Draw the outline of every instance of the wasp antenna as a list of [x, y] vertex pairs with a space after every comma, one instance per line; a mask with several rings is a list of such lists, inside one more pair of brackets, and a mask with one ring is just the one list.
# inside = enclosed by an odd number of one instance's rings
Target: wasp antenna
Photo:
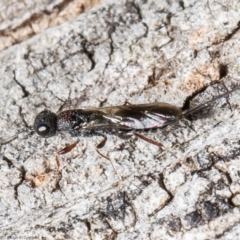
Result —
[[34, 132], [33, 128], [27, 128], [27, 130], [24, 130], [16, 134], [18, 135], [22, 133], [26, 132], [26, 135], [22, 138], [25, 139], [28, 137], [32, 137], [35, 133], [35, 130]]
[[206, 107], [213, 102], [217, 101], [217, 100], [228, 96], [234, 92], [240, 89], [240, 86], [236, 86], [235, 88], [227, 92], [217, 96], [214, 98], [196, 107], [192, 109], [188, 110], [185, 112], [183, 114], [184, 117], [192, 114], [193, 113], [198, 111], [204, 108], [205, 107]]
[[18, 138], [18, 134], [14, 134], [16, 135], [9, 137], [11, 138], [5, 139], [0, 141], [0, 146], [6, 145], [7, 144], [13, 141]]
[[30, 137], [36, 132], [33, 129], [29, 128], [26, 129], [21, 131], [12, 136], [7, 139], [0, 140], [0, 146], [6, 145], [7, 144], [17, 139], [18, 137], [19, 139], [19, 134], [26, 132], [27, 133], [24, 137], [23, 139], [25, 139], [30, 136]]

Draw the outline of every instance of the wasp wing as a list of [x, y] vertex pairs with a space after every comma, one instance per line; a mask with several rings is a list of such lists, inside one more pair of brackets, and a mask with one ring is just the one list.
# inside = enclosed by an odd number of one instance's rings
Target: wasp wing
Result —
[[163, 127], [172, 123], [176, 122], [182, 115], [181, 109], [169, 104], [165, 103], [154, 103], [152, 104], [148, 104], [132, 105], [99, 109], [101, 112], [103, 109], [104, 114], [103, 117], [111, 122], [115, 126], [120, 129], [125, 128], [140, 130], [143, 129], [151, 129], [156, 128]]

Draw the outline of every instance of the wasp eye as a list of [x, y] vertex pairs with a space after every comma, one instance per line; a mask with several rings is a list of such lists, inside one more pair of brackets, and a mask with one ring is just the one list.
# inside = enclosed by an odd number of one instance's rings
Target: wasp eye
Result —
[[50, 128], [50, 127], [45, 124], [41, 124], [43, 125], [38, 126], [38, 130], [37, 128], [36, 131], [40, 136], [44, 136], [43, 137], [48, 135], [51, 129]]
[[37, 115], [37, 116], [34, 122], [34, 129], [36, 133], [42, 137], [47, 138], [52, 136], [56, 134], [57, 130], [57, 118], [56, 114], [46, 110], [41, 112]]

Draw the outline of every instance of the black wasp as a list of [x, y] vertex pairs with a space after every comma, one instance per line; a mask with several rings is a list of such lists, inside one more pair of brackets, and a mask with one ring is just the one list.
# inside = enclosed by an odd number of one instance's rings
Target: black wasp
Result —
[[104, 134], [114, 134], [123, 139], [128, 139], [134, 135], [146, 141], [161, 147], [163, 146], [162, 144], [150, 139], [139, 133], [140, 131], [161, 128], [171, 124], [174, 124], [182, 118], [192, 114], [208, 106], [213, 102], [221, 98], [226, 97], [236, 90], [240, 88], [240, 86], [238, 86], [233, 89], [215, 97], [215, 98], [192, 109], [184, 111], [183, 109], [167, 103], [161, 103], [139, 104], [134, 105], [127, 103], [121, 106], [116, 106], [96, 108], [86, 109], [67, 110], [56, 114], [47, 110], [40, 112], [37, 116], [34, 123], [34, 129], [37, 134], [45, 138], [51, 137], [59, 132], [68, 131], [73, 136], [84, 136], [100, 135], [104, 137], [104, 139], [98, 146], [98, 148], [103, 147], [107, 139]]

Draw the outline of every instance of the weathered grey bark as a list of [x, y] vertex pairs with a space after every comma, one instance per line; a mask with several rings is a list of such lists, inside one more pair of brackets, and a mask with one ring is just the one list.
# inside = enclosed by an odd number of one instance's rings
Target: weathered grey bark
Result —
[[[98, 239], [236, 239], [240, 232], [239, 194], [240, 190], [239, 138], [240, 136], [239, 91], [234, 92], [229, 99], [232, 110], [223, 98], [208, 113], [196, 118], [191, 124], [195, 131], [182, 122], [165, 130], [146, 135], [164, 144], [163, 151], [152, 145], [138, 139], [126, 141], [110, 135], [107, 144], [102, 152], [110, 157], [119, 175], [124, 180], [120, 182], [110, 163], [96, 153], [95, 146], [101, 141], [101, 137], [81, 138], [76, 148], [67, 154], [57, 157], [57, 151], [76, 140], [67, 135], [60, 135], [47, 139], [43, 139], [29, 132], [36, 114], [46, 108], [56, 112], [63, 106], [67, 108], [120, 105], [126, 100], [132, 103], [168, 102], [181, 107], [188, 96], [212, 81], [221, 80], [230, 88], [239, 82], [239, 53], [240, 5], [239, 1], [134, 1], [114, 1], [102, 4], [72, 21], [50, 29], [35, 37], [12, 47], [1, 53], [0, 83], [1, 99], [0, 105], [1, 123], [0, 199], [1, 203], [0, 210], [1, 238]], [[217, 87], [209, 87], [195, 102], [205, 101], [218, 93]]]
[[74, 18], [86, 10], [90, 8], [101, 1], [97, 0], [59, 0], [55, 1], [47, 0], [15, 1], [2, 0], [0, 8], [0, 51], [8, 47], [21, 42], [33, 36], [42, 32], [48, 28], [58, 25], [66, 21]]

